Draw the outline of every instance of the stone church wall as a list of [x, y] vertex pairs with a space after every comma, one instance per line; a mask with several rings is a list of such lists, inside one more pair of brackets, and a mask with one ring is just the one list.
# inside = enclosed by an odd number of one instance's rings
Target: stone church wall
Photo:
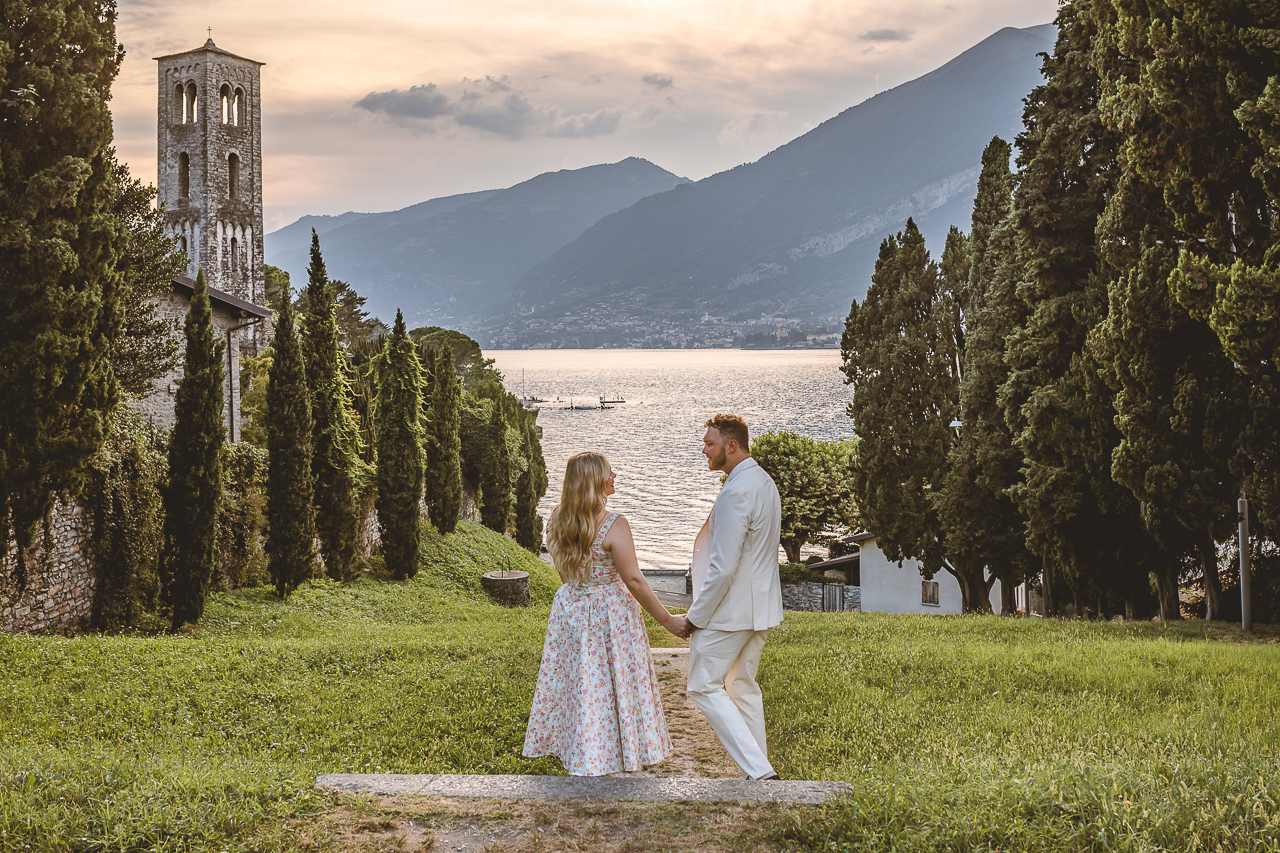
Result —
[[54, 548], [47, 552], [43, 528], [38, 534], [36, 546], [28, 557], [28, 580], [25, 591], [19, 593], [14, 586], [12, 572], [16, 559], [16, 547], [12, 541], [8, 542], [5, 571], [0, 578], [0, 630], [6, 633], [25, 632], [43, 632], [88, 625], [96, 583], [90, 544], [93, 531], [92, 516], [78, 500], [67, 503], [59, 501], [51, 514], [49, 532]]
[[[178, 366], [156, 382], [155, 390], [150, 396], [140, 400], [130, 400], [129, 405], [158, 427], [169, 429], [173, 426], [177, 387], [183, 373], [180, 355]], [[240, 353], [242, 332], [233, 332], [231, 336], [230, 361], [224, 353], [223, 364], [224, 375], [230, 371], [230, 376], [224, 376], [223, 393], [224, 398], [223, 425], [228, 426], [232, 411], [240, 415]], [[157, 315], [177, 321], [181, 340], [181, 327], [190, 306], [190, 298], [184, 293], [175, 291], [152, 300], [158, 304]], [[225, 344], [227, 331], [246, 322], [232, 317], [214, 301], [212, 315], [213, 325], [219, 337]], [[228, 435], [228, 440], [240, 441], [242, 422], [236, 422], [234, 436]]]

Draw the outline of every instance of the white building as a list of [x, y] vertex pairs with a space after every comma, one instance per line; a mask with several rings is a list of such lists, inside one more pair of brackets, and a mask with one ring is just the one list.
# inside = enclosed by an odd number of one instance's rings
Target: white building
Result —
[[[959, 614], [963, 612], [963, 597], [958, 581], [945, 569], [938, 572], [931, 581], [924, 580], [920, 573], [920, 563], [915, 560], [904, 560], [901, 565], [887, 558], [878, 546], [874, 534], [862, 533], [852, 538], [860, 545], [857, 563], [858, 581], [861, 597], [862, 612], [945, 614]], [[995, 580], [989, 594], [993, 612], [999, 613], [1001, 608], [1001, 581]]]

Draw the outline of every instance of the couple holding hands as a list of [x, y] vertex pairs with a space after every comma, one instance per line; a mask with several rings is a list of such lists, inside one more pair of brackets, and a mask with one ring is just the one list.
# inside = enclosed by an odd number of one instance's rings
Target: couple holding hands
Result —
[[635, 770], [661, 762], [672, 751], [640, 606], [675, 636], [689, 639], [690, 667], [687, 690], [734, 761], [748, 779], [779, 779], [767, 757], [762, 695], [755, 678], [768, 630], [783, 620], [777, 557], [781, 512], [778, 490], [769, 475], [750, 457], [748, 427], [741, 417], [721, 414], [706, 422], [703, 452], [710, 468], [727, 475], [721, 491], [696, 541], [693, 560], [694, 599], [686, 616], [669, 614], [640, 572], [628, 519], [607, 509], [607, 499], [614, 491], [614, 473], [601, 453], [581, 452], [568, 460], [560, 503], [551, 511], [547, 544], [563, 584], [554, 599], [523, 752], [526, 757], [557, 756], [571, 775], [593, 776]]

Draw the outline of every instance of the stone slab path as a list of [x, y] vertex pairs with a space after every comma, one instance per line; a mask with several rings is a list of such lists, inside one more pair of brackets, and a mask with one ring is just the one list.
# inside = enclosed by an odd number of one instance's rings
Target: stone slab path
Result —
[[682, 801], [722, 802], [768, 802], [819, 805], [848, 788], [846, 783], [794, 781], [755, 782], [738, 779], [579, 777], [500, 775], [328, 774], [317, 778], [317, 787], [343, 792], [387, 796], [417, 795], [451, 798], [538, 800], [569, 800], [603, 799], [673, 802]]

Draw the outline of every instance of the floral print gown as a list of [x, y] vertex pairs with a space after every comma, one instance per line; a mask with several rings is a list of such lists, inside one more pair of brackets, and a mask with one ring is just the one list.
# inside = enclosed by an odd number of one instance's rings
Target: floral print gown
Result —
[[615, 570], [612, 557], [601, 543], [619, 513], [611, 512], [604, 519], [593, 542], [588, 576], [583, 582], [562, 584], [554, 599], [523, 752], [526, 757], [556, 755], [571, 775], [594, 776], [639, 769], [660, 762], [673, 750], [665, 722], [641, 609]]

